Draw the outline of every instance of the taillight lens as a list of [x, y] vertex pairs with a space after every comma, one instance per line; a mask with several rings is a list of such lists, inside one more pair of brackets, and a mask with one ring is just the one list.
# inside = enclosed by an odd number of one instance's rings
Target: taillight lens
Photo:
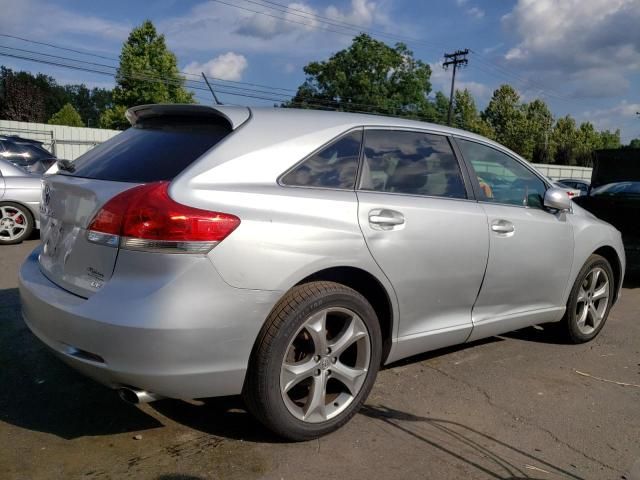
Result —
[[120, 193], [107, 202], [94, 217], [88, 227], [87, 238], [93, 242], [111, 246], [138, 250], [183, 253], [206, 253], [240, 225], [240, 219], [233, 215], [194, 208], [180, 204], [171, 199], [168, 194], [168, 182], [156, 182], [138, 186]]

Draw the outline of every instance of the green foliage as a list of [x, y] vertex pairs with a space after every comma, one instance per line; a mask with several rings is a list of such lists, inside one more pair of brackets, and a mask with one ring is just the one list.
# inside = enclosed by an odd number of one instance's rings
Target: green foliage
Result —
[[493, 138], [495, 134], [492, 128], [486, 121], [482, 119], [478, 111], [473, 97], [468, 89], [462, 91], [456, 90], [454, 97], [453, 118], [452, 123], [455, 127], [473, 132], [482, 135], [486, 137]]
[[621, 147], [620, 129], [618, 129], [613, 132], [609, 130], [605, 130], [600, 132], [600, 140], [601, 138], [600, 148], [607, 149], [616, 149]]
[[48, 120], [48, 124], [55, 125], [61, 125], [79, 127], [83, 127], [85, 126], [79, 114], [73, 106], [69, 103], [67, 103], [57, 112]]
[[519, 153], [525, 151], [525, 141], [523, 134], [526, 128], [526, 115], [520, 103], [520, 97], [516, 90], [509, 85], [501, 85], [494, 93], [487, 107], [481, 116], [493, 130], [495, 140], [513, 150]]
[[111, 108], [105, 110], [101, 115], [99, 121], [99, 126], [102, 128], [116, 129], [123, 130], [131, 126], [125, 116], [127, 109], [127, 107], [123, 105], [116, 105]]
[[325, 108], [334, 108], [338, 110], [372, 112], [431, 119], [435, 118], [435, 111], [427, 97], [431, 90], [430, 76], [431, 72], [429, 65], [415, 59], [412, 52], [403, 43], [398, 43], [393, 48], [362, 33], [354, 39], [350, 47], [335, 54], [326, 61], [310, 63], [304, 67], [306, 78], [294, 97], [286, 106]]
[[630, 143], [625, 147], [627, 148], [631, 148], [640, 149], [640, 138], [635, 138], [630, 141]]
[[159, 35], [151, 21], [147, 20], [140, 26], [132, 30], [127, 40], [123, 45], [120, 57], [120, 63], [116, 77], [116, 86], [113, 92], [113, 99], [116, 104], [130, 107], [141, 104], [162, 103], [193, 103], [193, 94], [184, 89], [184, 80], [179, 73], [176, 56], [167, 48], [164, 35]]
[[4, 67], [0, 67], [0, 118], [4, 119], [44, 123], [69, 102], [78, 112], [83, 122], [89, 126], [96, 126], [101, 112], [111, 104], [111, 92], [105, 89], [97, 88], [89, 89], [84, 85], [58, 85], [53, 78], [42, 74], [33, 75], [28, 72], [16, 72]]

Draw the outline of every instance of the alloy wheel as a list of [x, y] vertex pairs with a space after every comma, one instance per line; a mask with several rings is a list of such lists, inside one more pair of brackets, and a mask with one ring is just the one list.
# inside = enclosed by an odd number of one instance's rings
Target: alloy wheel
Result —
[[607, 273], [602, 267], [595, 267], [587, 273], [579, 289], [576, 304], [576, 311], [577, 327], [582, 334], [589, 335], [595, 331], [602, 322], [606, 313], [609, 302], [610, 290], [610, 281]]
[[13, 241], [17, 240], [24, 235], [28, 227], [28, 220], [26, 215], [23, 211], [16, 207], [10, 206], [0, 206], [0, 241]]
[[348, 309], [337, 307], [331, 307], [315, 313], [308, 317], [293, 337], [286, 351], [281, 369], [280, 380], [281, 395], [289, 412], [298, 419], [310, 423], [320, 423], [334, 418], [346, 409], [354, 400], [360, 391], [366, 379], [371, 359], [371, 342], [368, 330], [362, 319], [354, 312]]

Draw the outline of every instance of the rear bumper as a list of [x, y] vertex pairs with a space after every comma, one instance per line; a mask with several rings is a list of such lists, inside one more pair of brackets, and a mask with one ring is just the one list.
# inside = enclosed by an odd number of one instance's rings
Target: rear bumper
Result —
[[112, 388], [131, 386], [168, 397], [179, 398], [193, 398], [237, 394], [241, 392], [252, 346], [267, 315], [280, 296], [281, 292], [238, 289], [225, 284], [206, 256], [167, 255], [132, 252], [121, 252], [113, 277], [101, 290], [88, 299], [81, 298], [62, 289], [50, 281], [41, 273], [38, 262], [39, 247], [25, 261], [19, 274], [20, 290], [24, 320], [34, 334], [68, 364], [88, 376]]

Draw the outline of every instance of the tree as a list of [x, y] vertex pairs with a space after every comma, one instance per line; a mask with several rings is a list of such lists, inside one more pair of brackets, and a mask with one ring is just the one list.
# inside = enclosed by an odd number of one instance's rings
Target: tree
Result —
[[445, 125], [447, 124], [447, 120], [449, 101], [448, 97], [442, 92], [438, 91], [435, 96], [433, 104], [433, 109], [434, 111], [432, 121], [439, 124]]
[[85, 126], [79, 114], [73, 106], [69, 103], [67, 103], [57, 112], [49, 119], [48, 124], [55, 125], [62, 125], [78, 127], [83, 127]]
[[615, 130], [617, 131], [612, 132], [609, 130], [605, 130], [600, 132], [601, 146], [600, 148], [607, 149], [616, 149], [621, 147], [620, 129]]
[[524, 139], [523, 135], [526, 130], [525, 116], [520, 101], [520, 97], [516, 90], [509, 85], [502, 85], [494, 91], [490, 101], [481, 117], [488, 123], [495, 133], [495, 140], [503, 144], [521, 155], [524, 151]]
[[365, 34], [360, 34], [354, 38], [351, 46], [338, 52], [325, 61], [308, 63], [304, 68], [306, 80], [298, 89], [293, 99], [284, 106], [329, 108], [346, 111], [360, 111], [417, 117], [431, 120], [435, 118], [435, 112], [427, 97], [431, 90], [430, 76], [431, 72], [429, 65], [415, 59], [412, 52], [403, 43], [397, 43], [393, 48]]
[[494, 133], [488, 123], [481, 118], [476, 106], [475, 101], [471, 93], [468, 89], [461, 90], [456, 90], [454, 96], [453, 121], [453, 126], [466, 130], [491, 138], [493, 137]]
[[100, 115], [104, 111], [112, 106], [112, 94], [110, 90], [99, 88], [88, 89], [83, 83], [79, 85], [66, 85], [64, 88], [69, 98], [69, 101], [78, 112], [87, 126], [92, 127], [98, 126]]
[[577, 165], [591, 167], [593, 164], [594, 151], [601, 148], [602, 142], [601, 136], [597, 131], [592, 123], [588, 122], [581, 123], [577, 132], [577, 144], [575, 149], [576, 163]]
[[176, 56], [167, 48], [164, 35], [159, 35], [151, 21], [147, 20], [141, 25], [132, 30], [122, 48], [119, 67], [116, 76], [116, 86], [113, 91], [113, 100], [114, 106], [106, 111], [100, 121], [101, 125], [113, 128], [121, 128], [129, 126], [125, 119], [119, 117], [119, 112], [136, 105], [156, 103], [194, 103], [193, 94], [184, 88], [184, 80], [179, 73]]
[[525, 118], [525, 126], [523, 134], [522, 150], [521, 154], [526, 158], [536, 163], [551, 163], [553, 156], [553, 152], [550, 140], [551, 132], [553, 124], [553, 116], [545, 102], [538, 99], [522, 106]]
[[640, 138], [633, 138], [627, 146], [627, 148], [629, 148], [640, 149]]
[[42, 122], [46, 119], [45, 94], [30, 75], [25, 72], [14, 72], [10, 69], [3, 66], [0, 70], [0, 118], [8, 120], [34, 122]]
[[555, 163], [566, 165], [576, 165], [576, 152], [578, 140], [578, 134], [575, 121], [571, 116], [568, 115], [558, 119], [555, 124], [552, 133], [552, 140], [555, 150]]

